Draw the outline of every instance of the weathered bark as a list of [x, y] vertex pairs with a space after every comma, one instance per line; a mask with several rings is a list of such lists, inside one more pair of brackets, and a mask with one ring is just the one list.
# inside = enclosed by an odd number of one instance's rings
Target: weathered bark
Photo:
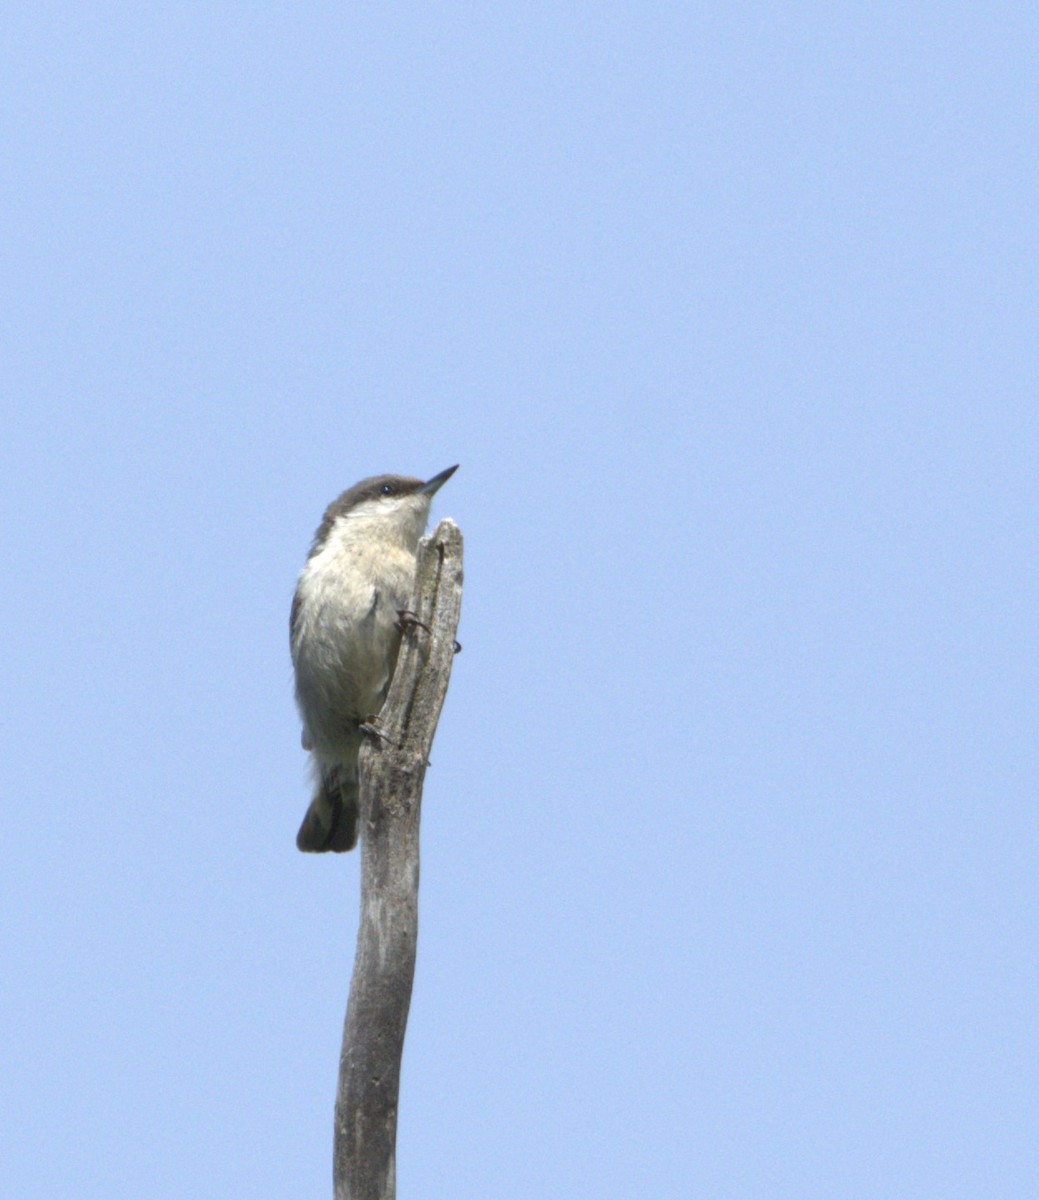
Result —
[[361, 915], [356, 957], [343, 1036], [335, 1117], [334, 1156], [334, 1200], [395, 1200], [395, 1148], [400, 1066], [415, 965], [419, 874], [419, 822], [422, 789], [429, 753], [450, 678], [462, 592], [462, 535], [454, 523], [446, 519], [420, 545], [412, 610], [420, 623], [407, 626], [389, 693], [378, 721], [378, 735], [368, 738], [360, 753], [362, 843]]

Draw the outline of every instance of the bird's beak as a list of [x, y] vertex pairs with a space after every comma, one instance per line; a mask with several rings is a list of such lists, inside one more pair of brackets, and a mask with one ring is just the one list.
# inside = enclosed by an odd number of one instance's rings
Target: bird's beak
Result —
[[425, 483], [418, 489], [421, 494], [425, 494], [431, 496], [438, 491], [441, 486], [449, 479], [458, 468], [458, 463], [438, 474]]

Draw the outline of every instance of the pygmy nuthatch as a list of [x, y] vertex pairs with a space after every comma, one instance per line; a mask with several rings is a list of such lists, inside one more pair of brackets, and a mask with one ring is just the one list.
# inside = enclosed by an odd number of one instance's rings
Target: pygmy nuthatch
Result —
[[296, 837], [300, 851], [347, 851], [356, 844], [358, 819], [358, 756], [362, 735], [359, 727], [382, 708], [400, 646], [400, 613], [407, 608], [414, 584], [418, 543], [426, 527], [433, 495], [458, 468], [454, 465], [425, 482], [410, 477], [383, 475], [365, 479], [343, 493], [326, 509], [295, 591], [290, 617], [290, 642], [295, 675], [295, 694], [303, 726], [302, 743], [311, 756], [316, 791]]

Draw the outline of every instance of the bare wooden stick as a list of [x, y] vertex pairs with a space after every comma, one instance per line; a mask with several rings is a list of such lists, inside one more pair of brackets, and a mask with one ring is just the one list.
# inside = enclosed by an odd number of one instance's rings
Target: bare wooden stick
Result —
[[415, 966], [419, 870], [419, 824], [422, 789], [429, 753], [450, 679], [462, 592], [462, 535], [455, 523], [445, 519], [420, 545], [412, 610], [414, 619], [405, 630], [394, 676], [378, 724], [378, 736], [367, 739], [360, 752], [362, 847], [361, 915], [356, 956], [344, 1029], [335, 1114], [334, 1157], [334, 1200], [395, 1200], [395, 1151], [400, 1065]]

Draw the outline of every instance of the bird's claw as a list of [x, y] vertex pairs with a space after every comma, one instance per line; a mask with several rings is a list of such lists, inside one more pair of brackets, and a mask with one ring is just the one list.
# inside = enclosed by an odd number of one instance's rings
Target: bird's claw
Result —
[[396, 745], [384, 731], [379, 727], [377, 715], [370, 715], [364, 720], [358, 723], [357, 729], [363, 734], [377, 741], [384, 742], [392, 746]]

